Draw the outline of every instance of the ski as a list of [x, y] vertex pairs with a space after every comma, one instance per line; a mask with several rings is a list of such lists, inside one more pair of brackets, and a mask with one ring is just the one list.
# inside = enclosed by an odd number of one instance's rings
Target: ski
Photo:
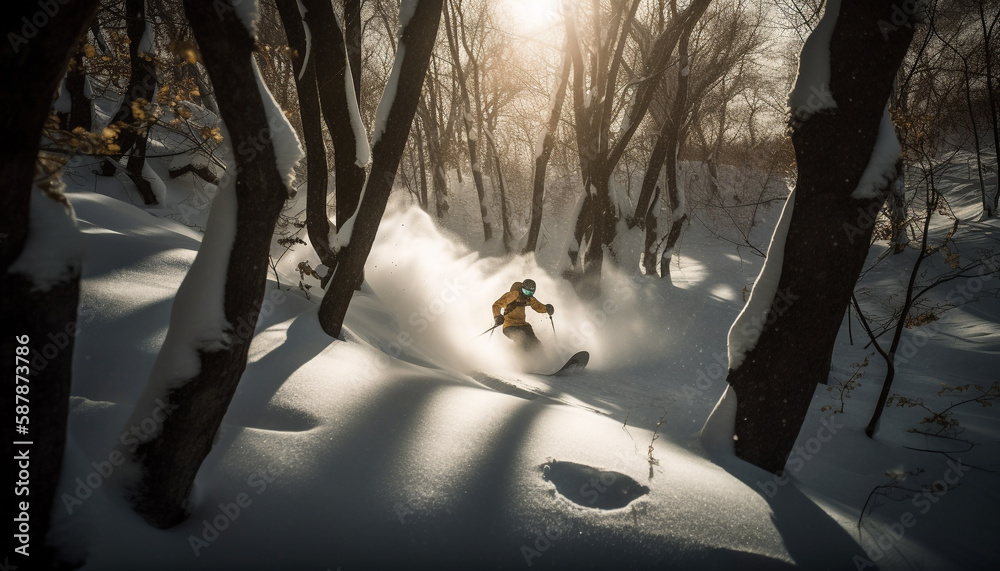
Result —
[[547, 373], [535, 372], [534, 374], [545, 376], [556, 376], [574, 370], [585, 368], [589, 361], [590, 354], [586, 351], [580, 351], [570, 357], [564, 365], [556, 371], [551, 373]]

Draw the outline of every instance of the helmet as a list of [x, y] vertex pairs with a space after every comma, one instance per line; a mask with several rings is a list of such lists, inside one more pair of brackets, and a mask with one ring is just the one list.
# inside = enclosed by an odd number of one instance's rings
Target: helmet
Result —
[[521, 293], [530, 298], [534, 293], [536, 289], [536, 285], [534, 280], [530, 279], [524, 279], [521, 283]]

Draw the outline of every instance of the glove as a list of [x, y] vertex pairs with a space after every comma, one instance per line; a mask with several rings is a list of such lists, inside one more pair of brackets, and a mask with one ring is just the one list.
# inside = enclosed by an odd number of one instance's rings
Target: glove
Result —
[[497, 315], [494, 320], [495, 322], [495, 326], [499, 326], [504, 324], [505, 319], [503, 315]]
[[552, 304], [546, 304], [545, 308], [548, 315], [552, 315], [554, 312], [554, 308]]

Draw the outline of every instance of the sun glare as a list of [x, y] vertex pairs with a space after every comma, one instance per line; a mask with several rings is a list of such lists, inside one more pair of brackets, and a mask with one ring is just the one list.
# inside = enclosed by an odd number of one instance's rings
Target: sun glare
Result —
[[511, 17], [510, 24], [515, 33], [534, 34], [551, 26], [559, 17], [559, 0], [506, 0], [508, 11]]

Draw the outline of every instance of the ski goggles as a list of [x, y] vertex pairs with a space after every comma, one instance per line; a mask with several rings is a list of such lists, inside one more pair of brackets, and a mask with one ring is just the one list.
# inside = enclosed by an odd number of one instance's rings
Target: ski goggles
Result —
[[521, 291], [525, 296], [529, 297], [533, 296], [534, 290], [521, 287]]

